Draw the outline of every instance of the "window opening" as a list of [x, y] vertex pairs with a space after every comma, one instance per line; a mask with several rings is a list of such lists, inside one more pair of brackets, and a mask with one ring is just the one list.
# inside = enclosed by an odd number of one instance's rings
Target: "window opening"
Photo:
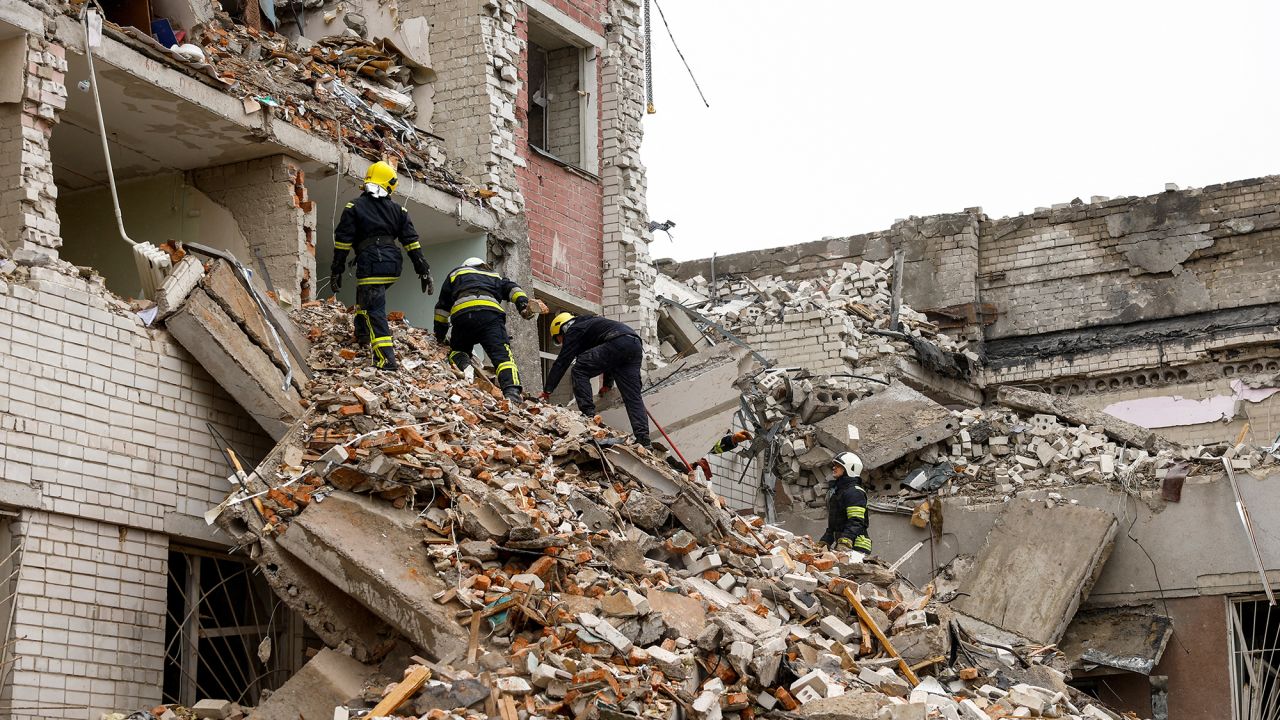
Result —
[[1234, 700], [1234, 720], [1280, 720], [1280, 612], [1264, 598], [1251, 597], [1233, 600], [1230, 604], [1230, 645]]
[[175, 548], [169, 552], [163, 700], [167, 703], [193, 704], [201, 698], [220, 697], [249, 706], [259, 705], [264, 691], [276, 689], [291, 677], [302, 664], [307, 631], [294, 612], [284, 606], [250, 562], [199, 549]]

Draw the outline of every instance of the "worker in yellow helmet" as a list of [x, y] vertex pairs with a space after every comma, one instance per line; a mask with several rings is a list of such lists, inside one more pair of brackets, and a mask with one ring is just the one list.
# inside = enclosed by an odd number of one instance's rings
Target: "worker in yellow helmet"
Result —
[[602, 375], [602, 394], [615, 382], [618, 387], [637, 443], [647, 446], [650, 442], [648, 413], [641, 396], [642, 384], [640, 371], [643, 360], [643, 344], [637, 332], [624, 323], [593, 315], [577, 316], [564, 312], [553, 318], [550, 327], [552, 338], [562, 348], [548, 373], [541, 398], [547, 400], [572, 363], [572, 381], [575, 399], [579, 410], [589, 416], [595, 416], [595, 406], [590, 383], [592, 377]]
[[348, 253], [354, 250], [357, 282], [355, 324], [356, 342], [370, 346], [373, 365], [388, 370], [398, 369], [386, 308], [386, 295], [389, 288], [400, 276], [402, 265], [401, 245], [407, 253], [420, 280], [423, 294], [431, 294], [435, 288], [429, 266], [422, 253], [418, 235], [406, 209], [389, 198], [397, 183], [396, 171], [390, 164], [380, 161], [372, 164], [366, 172], [362, 194], [346, 205], [334, 234], [334, 252], [331, 267], [331, 285], [335, 293], [340, 289]]

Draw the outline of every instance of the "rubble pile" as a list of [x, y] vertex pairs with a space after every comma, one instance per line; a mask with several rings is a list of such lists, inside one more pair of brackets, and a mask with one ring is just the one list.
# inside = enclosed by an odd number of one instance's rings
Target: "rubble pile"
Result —
[[[798, 315], [809, 321], [835, 317], [844, 323], [841, 334], [846, 346], [844, 357], [852, 364], [881, 355], [901, 354], [908, 347], [894, 347], [893, 336], [874, 332], [888, 330], [891, 310], [891, 272], [893, 259], [880, 263], [865, 261], [844, 263], [840, 269], [829, 269], [823, 276], [799, 281], [772, 275], [755, 278], [732, 276], [718, 279], [714, 289], [701, 274], [689, 280], [686, 285], [701, 296], [710, 298], [701, 311], [708, 317], [720, 321], [731, 331], [763, 327]], [[965, 352], [966, 342], [941, 332], [927, 318], [903, 303], [899, 313], [902, 334], [926, 340], [946, 352]], [[977, 362], [977, 356], [972, 354], [971, 360]]]
[[[311, 303], [294, 316], [312, 340], [310, 410], [222, 509], [219, 525], [231, 531], [270, 572], [280, 559], [264, 548], [310, 540], [320, 529], [308, 526], [308, 516], [341, 508], [353, 518], [376, 502], [374, 541], [394, 535], [389, 526], [407, 521], [417, 548], [404, 555], [390, 547], [367, 576], [350, 567], [327, 579], [360, 595], [362, 602], [422, 652], [401, 681], [360, 697], [340, 699], [336, 717], [395, 715], [437, 719], [486, 717], [665, 718], [683, 715], [703, 720], [799, 714], [876, 718], [924, 717], [927, 711], [977, 720], [1010, 716], [1118, 718], [1074, 695], [1050, 666], [1052, 648], [1010, 652], [966, 635], [930, 585], [920, 590], [874, 559], [834, 552], [757, 519], [731, 515], [707, 488], [574, 410], [541, 404], [511, 404], [481, 375], [470, 381], [446, 363], [444, 351], [425, 331], [398, 325], [402, 371], [396, 375], [370, 369], [349, 340], [349, 318], [338, 303]], [[424, 633], [407, 609], [386, 605], [396, 599], [434, 604], [444, 621]], [[438, 589], [430, 601], [404, 593], [434, 573]], [[296, 602], [298, 588], [275, 587], [285, 603]], [[307, 622], [324, 638], [334, 630]]]
[[[976, 363], [978, 357], [904, 305], [901, 311], [903, 333], [887, 333], [890, 299], [888, 261], [878, 264], [865, 261], [846, 264], [813, 280], [791, 280], [771, 275], [756, 279], [733, 275], [718, 281], [713, 289], [700, 275], [688, 281], [679, 298], [729, 330], [751, 338], [751, 328], [762, 328], [791, 315], [811, 315], [815, 323], [836, 314], [841, 320], [849, 373], [816, 374], [802, 368], [763, 368], [737, 384], [754, 413], [745, 423], [758, 437], [748, 454], [759, 455], [773, 477], [765, 482], [777, 507], [806, 506], [815, 510], [824, 507], [833, 454], [848, 449], [867, 454], [865, 435], [880, 416], [863, 414], [863, 426], [828, 420], [892, 387], [898, 374], [896, 358], [913, 357], [928, 365], [925, 355], [937, 352]], [[1061, 488], [1078, 484], [1104, 483], [1130, 490], [1159, 484], [1167, 475], [1219, 469], [1224, 456], [1236, 470], [1247, 470], [1276, 460], [1261, 449], [1243, 447], [1187, 448], [1166, 442], [1144, 445], [1127, 436], [1110, 437], [1105, 428], [1091, 422], [1071, 422], [1055, 414], [997, 405], [949, 412], [952, 421], [943, 432], [867, 467], [863, 483], [873, 492], [917, 499], [930, 494], [962, 494], [984, 500], [1014, 496], [1022, 491]], [[703, 331], [715, 336], [715, 328], [703, 327]]]
[[[903, 456], [900, 460], [864, 472], [864, 484], [871, 490], [918, 498], [926, 494], [962, 494], [983, 500], [1013, 496], [1024, 490], [1061, 488], [1074, 485], [1103, 483], [1130, 490], [1157, 486], [1169, 473], [1197, 474], [1197, 467], [1207, 472], [1219, 471], [1224, 453], [1239, 471], [1277, 462], [1274, 457], [1260, 450], [1243, 447], [1221, 448], [1168, 446], [1155, 452], [1111, 440], [1101, 428], [1068, 424], [1055, 415], [1039, 414], [1024, 416], [1013, 410], [996, 405], [953, 412], [960, 430], [943, 440]], [[780, 434], [773, 471], [785, 484], [791, 499], [816, 507], [823, 507], [832, 458], [839, 449], [823, 443], [814, 424], [848, 406], [848, 399], [856, 400], [866, 388], [849, 389], [849, 396], [813, 411], [811, 381], [799, 381], [795, 396], [803, 399], [800, 404], [780, 404], [777, 413], [794, 415], [799, 422]], [[839, 397], [840, 387], [823, 384], [821, 392], [826, 397]]]
[[430, 74], [416, 65], [385, 40], [367, 39], [341, 23], [332, 29], [336, 34], [313, 41], [303, 38], [293, 41], [283, 35], [238, 24], [221, 11], [215, 19], [190, 29], [191, 34], [177, 50], [165, 48], [135, 29], [106, 24], [107, 31], [147, 52], [217, 79], [225, 91], [243, 100], [246, 114], [264, 112], [307, 131], [322, 136], [370, 160], [393, 159], [402, 175], [480, 202], [492, 195], [449, 167], [441, 141], [414, 128], [417, 108], [411, 94], [419, 79]]

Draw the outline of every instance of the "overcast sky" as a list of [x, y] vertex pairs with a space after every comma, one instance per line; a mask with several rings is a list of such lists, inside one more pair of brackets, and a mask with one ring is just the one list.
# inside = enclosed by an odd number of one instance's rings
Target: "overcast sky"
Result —
[[661, 0], [667, 19], [712, 107], [704, 108], [654, 9], [655, 115], [646, 116], [643, 155], [648, 170], [650, 218], [675, 221], [674, 242], [657, 232], [652, 255], [689, 259], [885, 229], [897, 219], [979, 206], [996, 218], [1082, 197], [1153, 194], [1170, 181], [1187, 188], [1280, 172], [1280, 41], [1280, 3], [1242, 0], [1135, 2], [938, 2]]

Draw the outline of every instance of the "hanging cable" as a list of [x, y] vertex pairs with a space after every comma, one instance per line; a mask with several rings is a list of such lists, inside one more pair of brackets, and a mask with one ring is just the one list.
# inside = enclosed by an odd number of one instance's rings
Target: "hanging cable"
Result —
[[673, 33], [657, 0], [652, 0], [664, 25], [676, 51], [683, 63], [705, 106], [709, 108], [710, 106], [697, 81], [690, 66], [676, 42]]
[[86, 54], [90, 77], [90, 81], [105, 164], [118, 230], [122, 239], [132, 246], [139, 244], [130, 238], [124, 227], [110, 154], [99, 94], [98, 83], [94, 63], [94, 47], [98, 44], [93, 40], [100, 35], [100, 30], [96, 33], [91, 33], [90, 28], [91, 15], [96, 27], [100, 28], [101, 16], [94, 10], [86, 9], [81, 17], [85, 36]]
[[647, 114], [656, 114], [656, 108], [654, 103], [653, 84], [651, 26], [651, 13], [650, 0], [644, 0], [644, 41], [645, 63], [645, 88], [647, 104]]
[[142, 295], [153, 300], [157, 291], [162, 285], [173, 263], [167, 253], [149, 242], [136, 242], [128, 235], [124, 226], [99, 93], [99, 85], [94, 64], [94, 50], [101, 42], [101, 31], [102, 15], [99, 7], [83, 9], [81, 20], [85, 38], [85, 53], [87, 58], [93, 99], [104, 159], [118, 232], [121, 238], [132, 247], [134, 260], [141, 282]]

